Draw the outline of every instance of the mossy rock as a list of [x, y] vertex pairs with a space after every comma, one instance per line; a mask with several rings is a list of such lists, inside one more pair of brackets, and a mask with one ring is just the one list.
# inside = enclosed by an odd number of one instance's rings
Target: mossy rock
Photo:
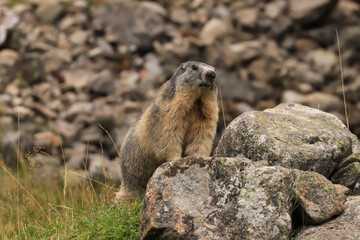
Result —
[[334, 183], [343, 185], [350, 188], [351, 189], [353, 189], [355, 185], [360, 179], [360, 162], [354, 162], [342, 168], [334, 174], [331, 178], [332, 182]]
[[299, 233], [295, 236], [294, 240], [314, 240], [337, 239], [356, 240], [360, 239], [360, 196], [350, 196], [345, 203], [345, 209], [344, 213], [337, 217], [332, 219], [324, 224], [312, 226], [303, 226]]
[[323, 176], [317, 173], [290, 169], [279, 166], [268, 166], [253, 162], [245, 158], [236, 158], [214, 157], [210, 158], [188, 157], [176, 161], [165, 163], [156, 170], [148, 183], [144, 201], [140, 231], [142, 239], [262, 239], [289, 239], [293, 231], [294, 218], [292, 215], [294, 208], [301, 209], [307, 218], [298, 218], [296, 222], [318, 224], [325, 221], [342, 212], [346, 198], [344, 194], [338, 191], [332, 183]]
[[231, 122], [221, 138], [217, 147], [214, 152], [214, 156], [222, 156], [231, 157], [244, 156], [254, 161], [264, 160], [268, 161], [269, 165], [278, 165], [289, 168], [293, 168], [303, 170], [315, 171], [329, 177], [332, 172], [342, 159], [351, 154], [355, 145], [354, 141], [358, 141], [339, 119], [333, 115], [320, 110], [300, 105], [301, 104], [283, 103], [274, 108], [263, 111], [252, 111], [244, 113]]
[[40, 59], [31, 57], [26, 57], [28, 58], [23, 58], [17, 61], [14, 66], [13, 73], [13, 77], [26, 84], [30, 85], [38, 83], [44, 80], [44, 65], [42, 61]]

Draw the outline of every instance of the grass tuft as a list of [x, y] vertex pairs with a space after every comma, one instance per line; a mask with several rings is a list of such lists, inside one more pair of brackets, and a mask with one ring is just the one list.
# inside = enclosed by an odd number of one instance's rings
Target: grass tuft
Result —
[[[65, 197], [63, 192], [64, 186], [64, 179], [51, 180], [45, 181], [36, 177], [34, 170], [22, 165], [18, 174], [19, 178], [16, 177], [16, 173], [1, 163], [0, 174], [0, 239], [139, 239], [139, 229], [142, 204], [142, 196], [132, 201], [117, 205], [112, 204], [111, 200], [114, 193], [117, 189], [112, 186], [104, 184], [98, 184], [93, 187], [93, 181], [85, 176], [83, 184], [71, 184], [71, 180], [67, 182]], [[81, 177], [76, 174], [69, 172], [70, 175]], [[65, 176], [62, 174], [58, 175], [61, 179]]]

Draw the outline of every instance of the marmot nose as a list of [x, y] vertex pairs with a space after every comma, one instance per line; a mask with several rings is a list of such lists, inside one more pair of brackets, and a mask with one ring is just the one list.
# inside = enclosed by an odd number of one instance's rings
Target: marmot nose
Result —
[[205, 73], [206, 79], [206, 80], [212, 82], [210, 83], [214, 82], [214, 80], [216, 76], [215, 72], [213, 71], [209, 71]]

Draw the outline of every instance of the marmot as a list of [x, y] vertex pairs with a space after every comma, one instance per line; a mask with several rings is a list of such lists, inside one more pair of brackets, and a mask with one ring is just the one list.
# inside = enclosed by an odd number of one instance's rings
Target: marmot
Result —
[[216, 77], [215, 68], [204, 63], [192, 61], [181, 64], [171, 78], [162, 86], [158, 95], [155, 100], [144, 112], [127, 133], [121, 147], [119, 159], [121, 175], [121, 183], [120, 190], [116, 195], [115, 201], [133, 197], [140, 191], [145, 189], [148, 181], [156, 169], [163, 163], [167, 161], [172, 161], [187, 156], [209, 156], [211, 153], [213, 140], [215, 135], [218, 118], [217, 89], [214, 82]]

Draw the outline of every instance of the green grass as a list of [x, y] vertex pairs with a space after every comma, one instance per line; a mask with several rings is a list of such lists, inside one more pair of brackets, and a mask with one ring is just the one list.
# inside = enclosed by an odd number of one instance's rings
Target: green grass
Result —
[[76, 228], [74, 232], [75, 236], [79, 239], [139, 239], [139, 229], [140, 215], [142, 204], [137, 202], [120, 207], [110, 206], [101, 206], [94, 208], [93, 212], [89, 214], [87, 209], [78, 209], [76, 213], [81, 217], [78, 219]]
[[64, 214], [61, 218], [54, 218], [51, 222], [46, 221], [42, 223], [42, 227], [40, 228], [30, 222], [24, 223], [24, 227], [25, 231], [18, 229], [13, 236], [20, 239], [54, 239], [52, 238], [68, 239], [139, 239], [140, 214], [142, 205], [141, 201], [136, 201], [122, 206], [104, 205], [93, 206], [92, 208], [84, 207], [85, 208], [79, 207], [71, 209], [71, 213], [66, 217]]
[[[5, 168], [0, 156], [0, 163], [2, 167], [0, 169], [0, 239], [139, 239], [139, 231], [142, 202], [141, 196], [131, 201], [118, 205], [112, 204], [111, 200], [114, 193], [117, 189], [106, 184], [102, 185], [98, 184], [94, 186], [89, 179], [84, 179], [83, 183], [79, 184], [72, 184], [69, 180], [65, 186], [65, 181], [58, 180], [44, 181], [34, 176], [34, 172], [23, 165], [18, 174], [15, 171]], [[68, 172], [63, 178], [70, 177]], [[13, 179], [19, 177], [17, 181]]]
[[23, 223], [23, 229], [16, 229], [13, 235], [8, 236], [9, 240], [13, 237], [17, 239], [120, 239], [139, 239], [140, 214], [142, 205], [141, 201], [137, 201], [120, 206], [105, 205], [93, 206], [92, 208], [84, 207], [85, 208], [79, 207], [71, 209], [71, 213], [66, 217], [64, 214], [61, 218], [54, 218], [51, 222], [45, 221], [41, 223], [41, 227], [35, 225], [30, 221]]

